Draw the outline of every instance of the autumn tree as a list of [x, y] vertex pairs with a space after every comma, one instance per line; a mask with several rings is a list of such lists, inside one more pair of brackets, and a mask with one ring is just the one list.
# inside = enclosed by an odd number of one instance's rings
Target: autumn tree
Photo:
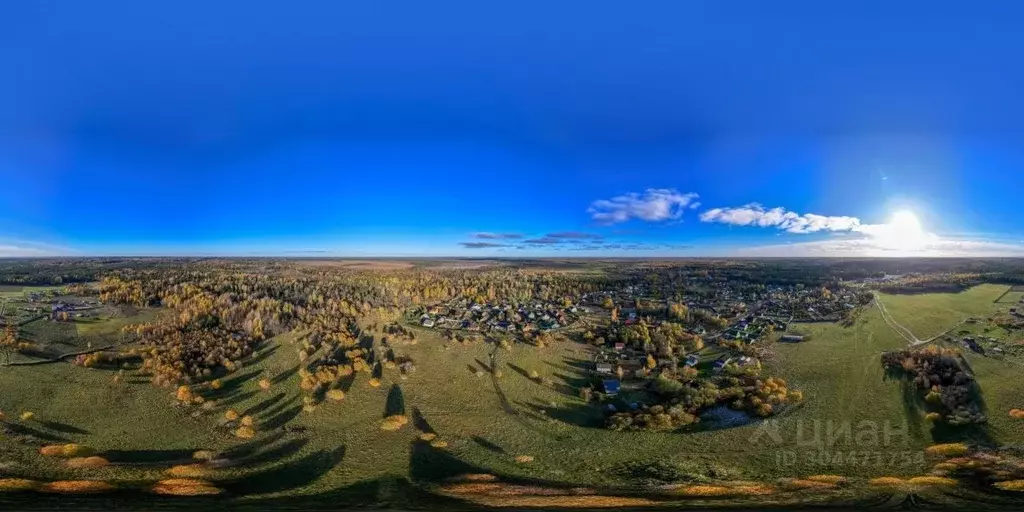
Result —
[[11, 355], [17, 350], [17, 327], [12, 324], [8, 324], [4, 329], [2, 337], [0, 337], [0, 351], [2, 351], [5, 357], [6, 364], [10, 364]]

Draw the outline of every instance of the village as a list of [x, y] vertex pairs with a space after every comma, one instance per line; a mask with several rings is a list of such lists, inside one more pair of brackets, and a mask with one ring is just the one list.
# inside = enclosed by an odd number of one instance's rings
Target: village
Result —
[[[592, 387], [610, 413], [633, 401], [612, 402], [621, 394], [642, 393], [654, 383], [659, 375], [676, 376], [680, 371], [708, 377], [760, 368], [761, 364], [754, 344], [760, 340], [802, 343], [805, 338], [794, 325], [804, 322], [840, 321], [865, 300], [864, 293], [853, 288], [837, 287], [833, 289], [775, 285], [757, 286], [725, 280], [719, 281], [695, 276], [683, 293], [640, 283], [626, 285], [616, 289], [587, 292], [573, 298], [543, 301], [477, 303], [463, 299], [417, 308], [410, 312], [409, 322], [424, 328], [444, 331], [511, 335], [522, 341], [543, 332], [571, 335], [583, 332], [584, 340], [596, 345], [589, 371]], [[657, 332], [664, 322], [673, 322], [682, 327], [681, 336], [697, 341], [689, 346], [695, 350], [660, 350], [652, 343], [625, 343], [616, 333], [623, 329], [642, 327], [643, 331]], [[685, 311], [685, 318], [673, 317], [680, 311]], [[675, 300], [660, 298], [674, 295]]]

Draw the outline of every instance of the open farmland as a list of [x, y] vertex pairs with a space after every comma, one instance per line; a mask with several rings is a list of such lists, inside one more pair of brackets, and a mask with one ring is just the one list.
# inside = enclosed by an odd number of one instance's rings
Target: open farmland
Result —
[[[782, 343], [777, 332], [751, 342], [762, 364], [759, 375], [782, 379], [803, 398], [781, 405], [766, 419], [733, 409], [731, 424], [718, 424], [721, 405], [697, 424], [667, 429], [608, 429], [605, 406], [660, 400], [653, 376], [626, 379], [618, 398], [584, 399], [581, 389], [601, 383], [594, 375], [594, 359], [607, 352], [616, 330], [601, 330], [605, 325], [638, 326], [598, 305], [545, 335], [457, 330], [457, 337], [418, 324], [419, 312], [360, 307], [332, 336], [350, 336], [344, 356], [318, 333], [330, 321], [322, 319], [256, 340], [222, 330], [225, 324], [188, 309], [214, 303], [177, 295], [183, 286], [164, 293], [162, 307], [125, 304], [117, 296], [139, 303], [139, 282], [116, 278], [101, 284], [103, 304], [91, 317], [69, 321], [37, 320], [20, 327], [21, 338], [66, 350], [115, 344], [104, 361], [0, 367], [0, 410], [5, 412], [2, 476], [40, 481], [95, 479], [113, 486], [123, 499], [157, 500], [167, 506], [205, 499], [152, 495], [157, 482], [172, 477], [199, 479], [205, 492], [254, 507], [341, 500], [356, 505], [442, 503], [452, 506], [553, 506], [560, 504], [705, 505], [705, 493], [715, 493], [719, 505], [746, 505], [751, 497], [770, 495], [781, 504], [846, 503], [881, 499], [885, 482], [898, 482], [904, 492], [925, 492], [929, 476], [937, 460], [925, 450], [950, 438], [926, 418], [910, 381], [886, 374], [880, 354], [907, 346], [874, 305], [862, 306], [848, 323], [795, 323], [788, 332], [805, 336], [801, 342]], [[987, 447], [1024, 443], [1024, 421], [1009, 416], [1010, 409], [1019, 408], [1018, 361], [1009, 356], [998, 359], [964, 351], [986, 402], [991, 422], [961, 440]], [[1005, 288], [987, 284], [955, 295], [886, 295], [883, 299], [899, 322], [985, 314], [1007, 306], [992, 302]], [[68, 443], [90, 447], [106, 463], [100, 467], [77, 467], [63, 458], [40, 455], [41, 446]], [[714, 379], [713, 362], [737, 356], [737, 344], [711, 341], [698, 351], [697, 379]], [[195, 355], [170, 361], [214, 369], [168, 379], [177, 368], [153, 366], [182, 353]], [[207, 360], [204, 352], [227, 342], [238, 348], [231, 360]], [[355, 362], [320, 383], [318, 367], [343, 358]], [[820, 302], [819, 293], [777, 289], [772, 297], [788, 292]], [[972, 500], [973, 486], [957, 498], [928, 493], [940, 500]], [[454, 482], [450, 478], [468, 474], [493, 480]], [[122, 325], [149, 325], [122, 338]], [[609, 341], [583, 341], [593, 329]], [[590, 279], [559, 271], [553, 279]], [[188, 327], [180, 332], [166, 330], [179, 321]], [[629, 284], [630, 294], [653, 293]], [[576, 502], [567, 498], [570, 487], [579, 493]], [[52, 505], [43, 494], [38, 507]], [[529, 279], [550, 279], [539, 271]]]

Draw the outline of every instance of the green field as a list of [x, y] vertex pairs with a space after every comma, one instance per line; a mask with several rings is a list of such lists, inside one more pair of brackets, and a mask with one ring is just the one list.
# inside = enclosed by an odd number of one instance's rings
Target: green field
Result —
[[62, 288], [62, 286], [24, 286], [0, 285], [0, 299], [5, 298], [22, 298], [31, 292], [36, 292], [52, 290], [58, 290]]
[[[251, 497], [318, 495], [373, 482], [374, 501], [387, 503], [406, 492], [379, 482], [429, 481], [455, 473], [482, 472], [551, 483], [612, 487], [636, 484], [620, 470], [625, 462], [660, 461], [688, 468], [705, 477], [766, 481], [824, 473], [865, 478], [887, 475], [908, 476], [924, 474], [930, 466], [919, 454], [935, 441], [905, 382], [886, 378], [880, 362], [881, 352], [906, 346], [871, 306], [849, 328], [833, 324], [802, 324], [799, 329], [810, 337], [804, 343], [776, 344], [774, 357], [765, 363], [765, 375], [779, 375], [805, 394], [804, 404], [790, 407], [769, 422], [716, 430], [698, 427], [688, 432], [613, 432], [600, 428], [601, 413], [576, 397], [576, 388], [583, 380], [592, 348], [564, 340], [542, 349], [520, 344], [505, 352], [483, 342], [467, 345], [444, 341], [432, 331], [420, 330], [417, 345], [395, 345], [396, 354], [413, 358], [417, 369], [403, 379], [397, 369], [384, 369], [379, 388], [370, 387], [367, 373], [343, 384], [347, 396], [340, 402], [326, 401], [311, 411], [303, 411], [294, 333], [269, 340], [245, 367], [224, 379], [223, 389], [204, 393], [218, 402], [215, 410], [193, 416], [192, 410], [174, 406], [173, 389], [157, 388], [137, 377], [114, 384], [112, 371], [79, 368], [66, 363], [0, 369], [0, 409], [12, 416], [32, 410], [38, 419], [21, 426], [38, 441], [73, 441], [93, 446], [117, 464], [104, 469], [73, 470], [35, 454], [33, 446], [10, 437], [0, 438], [0, 449], [9, 454], [14, 473], [46, 478], [101, 478], [127, 485], [158, 479], [167, 466], [187, 461], [192, 450], [236, 450], [237, 463], [209, 477], [231, 491]], [[893, 315], [927, 333], [948, 328], [950, 319], [990, 312], [999, 287], [982, 286], [954, 296], [885, 296]], [[980, 357], [970, 358], [990, 410], [992, 438], [1003, 444], [1024, 442], [1023, 422], [1007, 417], [1009, 407], [1022, 407], [1018, 384], [1019, 366]], [[241, 442], [220, 426], [227, 408], [254, 416], [259, 434], [254, 442]], [[383, 416], [405, 413], [413, 421], [395, 433], [379, 429]], [[433, 432], [449, 445], [443, 450], [428, 450], [416, 439], [421, 430]], [[477, 373], [495, 352], [501, 377]], [[551, 381], [545, 386], [526, 376], [532, 370]], [[274, 382], [270, 390], [261, 390], [257, 383], [264, 378]], [[518, 455], [534, 456], [532, 464], [516, 463]]]
[[1005, 285], [983, 284], [958, 293], [900, 294], [878, 294], [888, 311], [896, 321], [907, 328], [919, 338], [926, 339], [944, 332], [969, 317], [984, 319], [999, 311], [1007, 311], [1011, 305], [993, 302], [1009, 288]]

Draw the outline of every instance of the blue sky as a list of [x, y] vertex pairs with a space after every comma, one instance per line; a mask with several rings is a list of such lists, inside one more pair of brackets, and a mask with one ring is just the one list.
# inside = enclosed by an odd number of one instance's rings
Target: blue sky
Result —
[[991, 1], [979, 6], [935, 0], [898, 2], [645, 2], [518, 2], [501, 6], [491, 2], [178, 2], [164, 9], [142, 2], [28, 2], [4, 9], [0, 24], [0, 195], [0, 255], [188, 254], [385, 256], [1024, 255], [1024, 128], [1024, 69], [1016, 64], [1024, 47], [1024, 5]]

